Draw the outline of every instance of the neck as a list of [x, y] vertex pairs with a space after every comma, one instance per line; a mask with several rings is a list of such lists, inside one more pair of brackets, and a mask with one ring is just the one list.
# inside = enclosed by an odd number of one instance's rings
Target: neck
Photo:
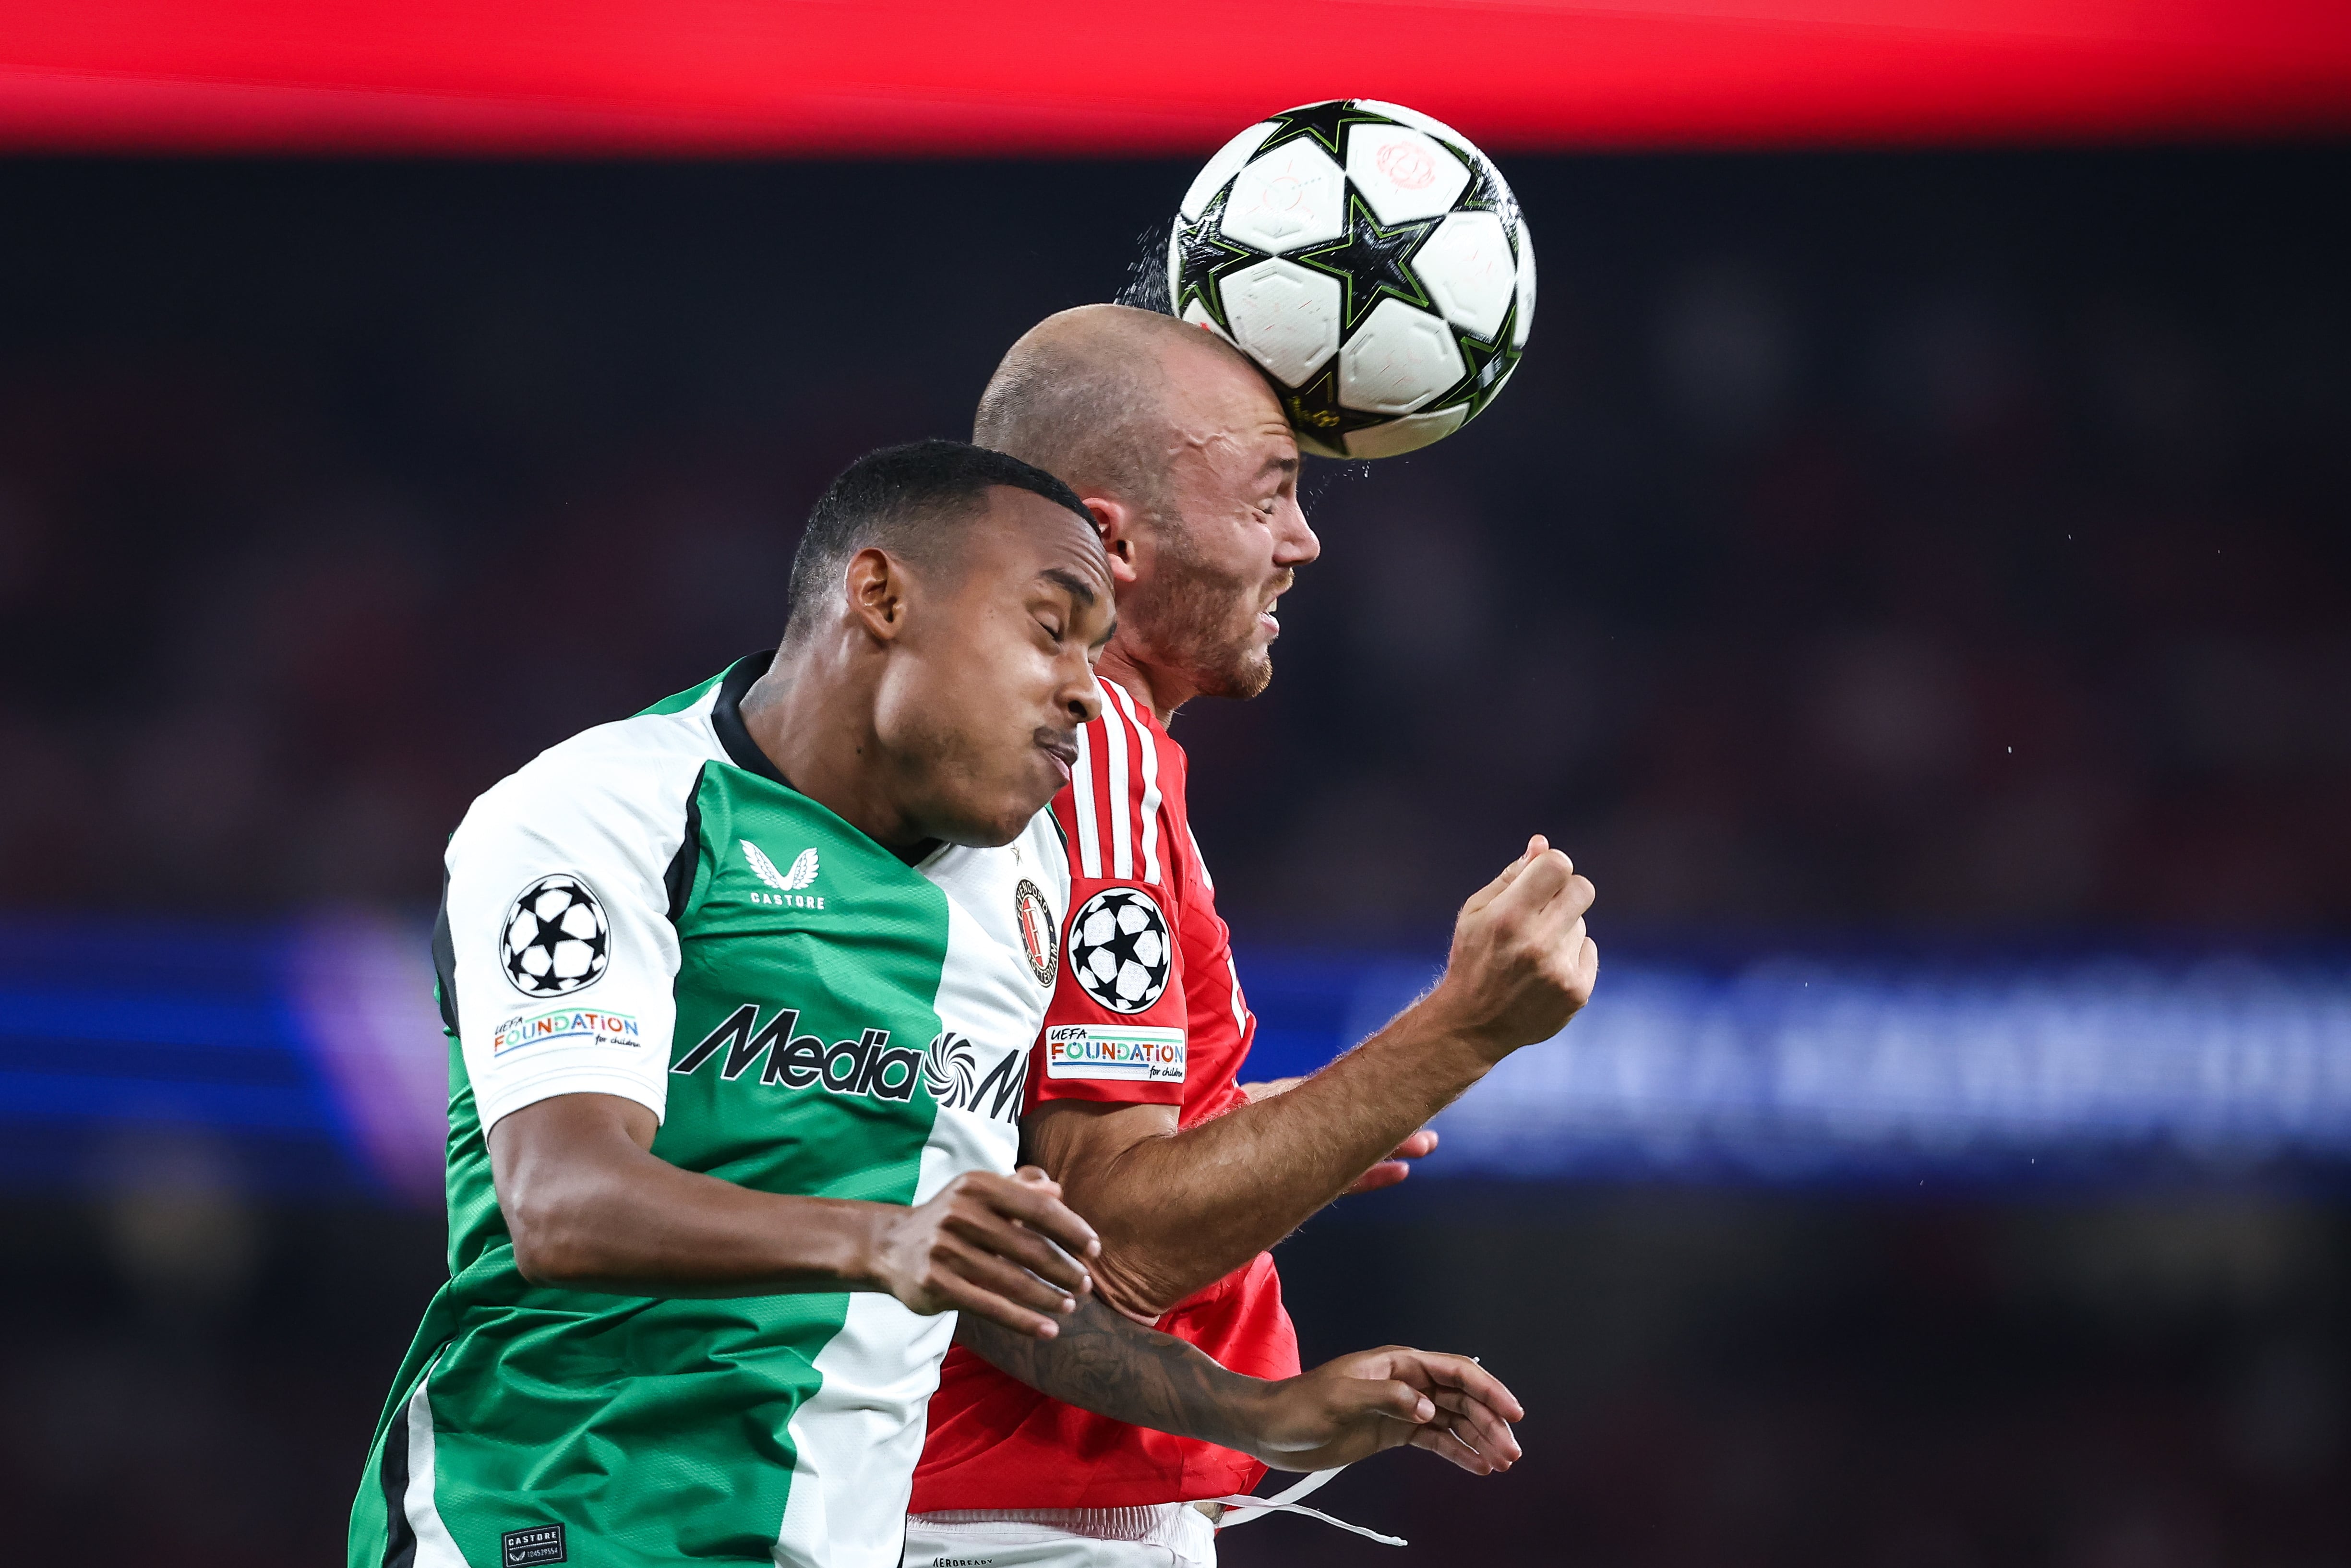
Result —
[[1165, 729], [1176, 711], [1198, 692], [1184, 677], [1169, 670], [1145, 663], [1116, 635], [1097, 663], [1096, 673], [1101, 678], [1116, 684], [1149, 709], [1158, 724]]
[[743, 697], [739, 707], [747, 734], [791, 786], [903, 858], [927, 848], [930, 836], [911, 819], [893, 785], [892, 768], [874, 726], [872, 682], [831, 651], [786, 648]]

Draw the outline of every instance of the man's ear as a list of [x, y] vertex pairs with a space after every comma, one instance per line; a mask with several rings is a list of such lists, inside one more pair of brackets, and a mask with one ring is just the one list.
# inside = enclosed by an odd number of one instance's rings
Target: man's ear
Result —
[[1142, 518], [1136, 509], [1121, 501], [1097, 496], [1082, 497], [1083, 504], [1092, 517], [1107, 556], [1115, 585], [1125, 585], [1136, 582], [1138, 547], [1134, 534]]
[[850, 615], [872, 638], [883, 643], [893, 641], [904, 632], [907, 620], [908, 580], [904, 567], [881, 549], [869, 547], [857, 552], [846, 566], [844, 585]]

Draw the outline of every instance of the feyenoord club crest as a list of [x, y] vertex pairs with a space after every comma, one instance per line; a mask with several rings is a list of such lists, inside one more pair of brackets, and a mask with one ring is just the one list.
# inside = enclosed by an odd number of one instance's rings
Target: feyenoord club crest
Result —
[[1059, 934], [1055, 917], [1041, 890], [1032, 882], [1024, 878], [1017, 885], [1015, 895], [1017, 918], [1027, 957], [1040, 985], [1051, 986], [1058, 958]]

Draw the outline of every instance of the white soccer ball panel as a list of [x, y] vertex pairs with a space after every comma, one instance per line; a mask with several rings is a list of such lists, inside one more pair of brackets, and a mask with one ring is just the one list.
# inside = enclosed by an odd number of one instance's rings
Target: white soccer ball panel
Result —
[[1116, 917], [1109, 908], [1097, 908], [1087, 917], [1081, 939], [1086, 946], [1098, 947], [1110, 941], [1116, 935]]
[[1137, 961], [1146, 966], [1158, 966], [1164, 956], [1161, 936], [1155, 931], [1146, 933], [1138, 937], [1134, 945], [1134, 952]]
[[519, 962], [523, 970], [536, 979], [546, 977], [551, 964], [550, 955], [544, 946], [533, 946], [523, 950]]
[[1438, 216], [1449, 211], [1471, 180], [1471, 170], [1451, 151], [1429, 136], [1407, 128], [1356, 125], [1347, 141], [1347, 175], [1384, 225]]
[[1373, 458], [1397, 455], [1428, 445], [1458, 429], [1468, 417], [1468, 404], [1465, 402], [1391, 421], [1379, 425], [1349, 433], [1346, 438], [1347, 455], [1357, 458]]
[[1098, 948], [1090, 955], [1088, 967], [1098, 980], [1108, 981], [1114, 977], [1118, 970], [1118, 960], [1107, 948]]
[[1405, 106], [1381, 100], [1357, 99], [1360, 107], [1467, 147], [1475, 146], [1468, 139], [1448, 125], [1434, 117]]
[[1344, 406], [1372, 413], [1413, 413], [1468, 373], [1447, 324], [1431, 314], [1391, 298], [1382, 299], [1339, 350], [1338, 398]]
[[1150, 918], [1143, 907], [1136, 904], [1127, 903], [1119, 909], [1117, 916], [1117, 927], [1122, 933], [1131, 935], [1144, 930], [1150, 923]]
[[1115, 986], [1116, 992], [1122, 999], [1131, 1004], [1138, 1000], [1151, 986], [1151, 974], [1138, 964], [1131, 961], [1123, 966], [1119, 971]]
[[569, 887], [555, 887], [542, 892], [532, 903], [533, 913], [541, 920], [554, 921], [571, 904], [573, 896]]
[[1248, 163], [1236, 177], [1219, 227], [1225, 236], [1264, 251], [1279, 253], [1338, 238], [1345, 230], [1345, 178], [1336, 162], [1311, 139], [1303, 138], [1284, 144]]
[[[1232, 341], [1231, 335], [1212, 318], [1196, 297], [1187, 303], [1179, 319], [1188, 324], [1205, 328], [1228, 342]], [[1176, 287], [1171, 277], [1171, 291]]]
[[552, 973], [559, 979], [575, 979], [588, 973], [594, 956], [593, 949], [587, 942], [568, 940], [555, 944], [552, 956]]
[[1186, 220], [1196, 220], [1218, 189], [1242, 167], [1276, 127], [1270, 122], [1260, 122], [1237, 134], [1207, 162], [1186, 192], [1178, 210]]
[[1512, 333], [1512, 348], [1522, 350], [1528, 339], [1536, 303], [1537, 272], [1531, 231], [1521, 217], [1518, 231], [1519, 255], [1517, 290], [1518, 308]]
[[576, 904], [563, 913], [558, 925], [566, 936], [585, 940], [598, 935], [599, 925], [595, 910], [584, 904]]
[[1301, 386], [1338, 350], [1343, 310], [1343, 286], [1338, 278], [1277, 257], [1255, 265], [1227, 277], [1220, 289], [1225, 311], [1239, 346], [1277, 380], [1290, 387]]
[[1517, 272], [1502, 218], [1493, 212], [1475, 211], [1449, 214], [1414, 256], [1412, 267], [1447, 320], [1490, 342], [1497, 335], [1518, 287]]

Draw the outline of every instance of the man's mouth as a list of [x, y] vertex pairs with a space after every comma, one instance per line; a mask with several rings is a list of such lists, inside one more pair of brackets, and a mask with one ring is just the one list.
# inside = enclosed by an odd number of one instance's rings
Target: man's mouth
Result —
[[1066, 783], [1072, 776], [1078, 750], [1074, 735], [1064, 735], [1050, 731], [1039, 731], [1036, 744], [1052, 759]]

